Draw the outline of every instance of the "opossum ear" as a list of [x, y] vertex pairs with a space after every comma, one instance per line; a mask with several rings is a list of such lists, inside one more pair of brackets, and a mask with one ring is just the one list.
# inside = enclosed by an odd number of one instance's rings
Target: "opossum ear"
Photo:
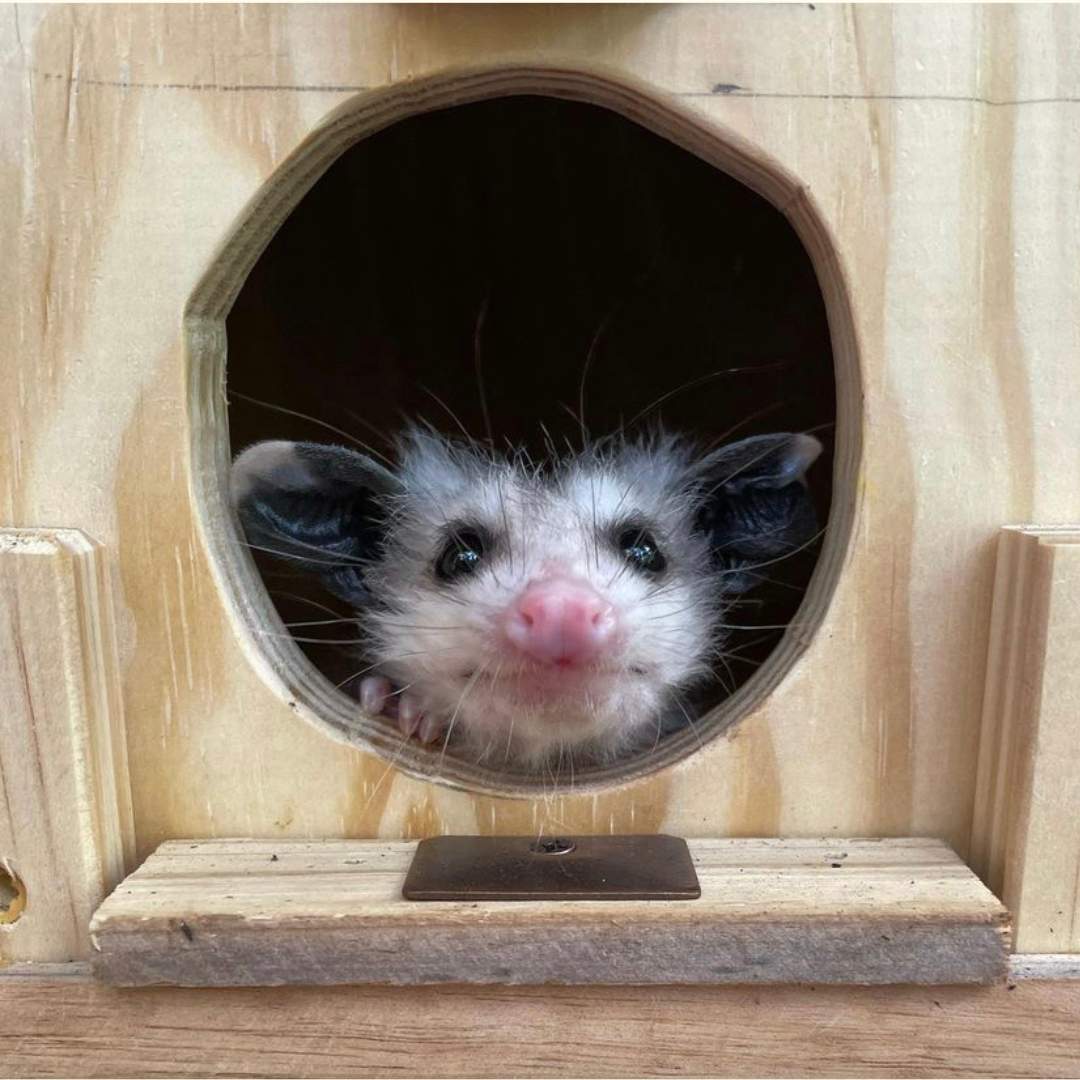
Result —
[[723, 592], [735, 594], [743, 592], [769, 577], [769, 566], [811, 542], [818, 531], [816, 513], [803, 479], [806, 472], [822, 451], [821, 443], [811, 436], [787, 433], [752, 437], [719, 449], [702, 462], [703, 487], [697, 525], [708, 537], [714, 563], [721, 571]]
[[352, 449], [302, 442], [266, 441], [246, 449], [233, 463], [230, 479], [231, 497], [247, 539], [254, 548], [266, 551], [317, 576], [330, 592], [359, 605], [371, 599], [363, 575], [384, 534], [385, 510], [380, 498], [398, 491], [398, 482], [393, 473]]

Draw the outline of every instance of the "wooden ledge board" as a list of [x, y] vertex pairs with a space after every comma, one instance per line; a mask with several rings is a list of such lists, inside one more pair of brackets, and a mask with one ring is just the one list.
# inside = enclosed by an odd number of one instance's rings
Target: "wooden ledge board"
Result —
[[165, 843], [100, 906], [91, 923], [94, 975], [110, 984], [211, 986], [303, 984], [560, 983], [979, 983], [1005, 978], [1009, 927], [1005, 909], [948, 847], [936, 840], [778, 840], [734, 839], [689, 842], [703, 890], [699, 900], [648, 902], [409, 902], [400, 891], [415, 843], [361, 841], [174, 841]]

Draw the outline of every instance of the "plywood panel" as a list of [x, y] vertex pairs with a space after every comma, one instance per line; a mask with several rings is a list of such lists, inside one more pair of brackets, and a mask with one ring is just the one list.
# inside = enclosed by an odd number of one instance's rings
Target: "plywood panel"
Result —
[[[1061, 6], [881, 6], [331, 7], [140, 6], [8, 8], [0, 15], [0, 237], [11, 256], [0, 265], [0, 325], [6, 342], [0, 410], [0, 516], [19, 525], [77, 526], [102, 541], [115, 603], [141, 854], [173, 836], [414, 836], [436, 832], [625, 831], [660, 829], [687, 835], [938, 835], [964, 852], [970, 831], [996, 529], [1005, 520], [1075, 521], [1080, 505], [1080, 399], [1078, 254], [1080, 61], [1075, 52], [1080, 10]], [[522, 60], [603, 70], [642, 83], [721, 137], [781, 165], [802, 194], [787, 209], [811, 208], [836, 257], [833, 286], [847, 285], [863, 381], [848, 427], [862, 435], [862, 469], [849, 495], [855, 527], [836, 594], [795, 669], [736, 729], [682, 763], [610, 790], [520, 800], [453, 789], [407, 777], [392, 759], [333, 741], [298, 712], [215, 578], [194, 501], [191, 417], [209, 411], [220, 387], [192, 406], [183, 311], [235, 222], [286, 158], [356, 94], [476, 65]]]
[[89, 956], [88, 921], [93, 910], [133, 864], [134, 846], [114, 630], [99, 548], [78, 532], [62, 530], [0, 530], [0, 669], [4, 708], [0, 725], [0, 866], [18, 885], [18, 909], [8, 904], [7, 919], [0, 918], [0, 966], [7, 961], [73, 960]]

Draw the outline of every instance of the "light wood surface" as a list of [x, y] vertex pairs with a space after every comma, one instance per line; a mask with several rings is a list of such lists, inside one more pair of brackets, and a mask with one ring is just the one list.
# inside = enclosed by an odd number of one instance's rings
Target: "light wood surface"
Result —
[[[1080, 366], [1077, 209], [1080, 204], [1080, 56], [1062, 44], [1080, 36], [1080, 9], [1065, 6], [631, 5], [626, 6], [94, 6], [6, 7], [0, 14], [0, 306], [1, 382], [0, 520], [27, 526], [75, 526], [100, 541], [114, 607], [140, 855], [173, 836], [413, 837], [440, 832], [663, 831], [686, 835], [935, 835], [967, 854], [975, 786], [996, 531], [1004, 521], [1075, 521], [1080, 505]], [[432, 90], [424, 78], [483, 65], [602, 70], [661, 101], [639, 107], [678, 114], [681, 131], [775, 197], [798, 190], [783, 207], [798, 224], [822, 274], [842, 366], [838, 521], [852, 524], [850, 543], [837, 533], [825, 568], [839, 573], [835, 594], [791, 634], [795, 667], [737, 726], [679, 764], [607, 789], [514, 799], [417, 780], [392, 763], [395, 752], [369, 730], [363, 747], [334, 740], [312, 717], [327, 688], [309, 673], [303, 705], [251, 628], [266, 603], [242, 596], [221, 562], [212, 492], [223, 464], [224, 438], [192, 444], [221, 409], [220, 386], [198, 362], [222, 346], [209, 338], [243, 261], [218, 262], [292, 153], [317, 142], [334, 110], [360, 116], [368, 89], [401, 86], [395, 109]], [[254, 258], [271, 216], [248, 237]], [[5, 685], [1, 705], [9, 715], [20, 699]], [[68, 955], [54, 936], [51, 959]]]
[[691, 901], [412, 902], [400, 894], [416, 844], [367, 842], [175, 841], [164, 845], [105, 901], [91, 922], [95, 974], [113, 985], [239, 985], [377, 983], [823, 983], [988, 982], [1005, 978], [1008, 936], [1006, 911], [961, 861], [940, 841], [898, 839], [801, 841], [745, 840], [694, 841], [691, 848], [703, 895]]
[[1015, 917], [1015, 948], [1022, 952], [1080, 952], [1080, 813], [1080, 637], [1080, 529], [1021, 527], [1004, 530], [999, 551], [972, 842], [972, 863], [1007, 904]]
[[6, 985], [0, 977], [0, 1037], [5, 1075], [16, 1077], [154, 1076], [379, 1077], [645, 1077], [678, 1075], [712, 1077], [1075, 1077], [1080, 1069], [1080, 983], [1025, 982], [991, 987], [549, 987], [394, 987], [118, 990], [95, 985]]
[[0, 722], [0, 867], [19, 883], [19, 911], [11, 905], [7, 922], [0, 918], [0, 966], [9, 961], [73, 960], [89, 956], [88, 924], [92, 912], [133, 863], [133, 839], [113, 624], [99, 549], [81, 533], [63, 530], [0, 530], [0, 684], [4, 689]]

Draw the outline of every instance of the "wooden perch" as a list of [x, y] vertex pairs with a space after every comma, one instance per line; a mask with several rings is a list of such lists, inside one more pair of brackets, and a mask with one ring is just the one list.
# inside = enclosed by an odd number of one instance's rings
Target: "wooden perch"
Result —
[[846, 840], [693, 840], [689, 842], [703, 891], [700, 900], [651, 902], [409, 902], [400, 889], [416, 844], [399, 842], [225, 840], [167, 842], [102, 904], [91, 923], [95, 975], [117, 986], [165, 984], [196, 986], [372, 983], [957, 983], [990, 982], [1004, 978], [1008, 940], [1007, 914], [1002, 906], [945, 844], [929, 839]]

